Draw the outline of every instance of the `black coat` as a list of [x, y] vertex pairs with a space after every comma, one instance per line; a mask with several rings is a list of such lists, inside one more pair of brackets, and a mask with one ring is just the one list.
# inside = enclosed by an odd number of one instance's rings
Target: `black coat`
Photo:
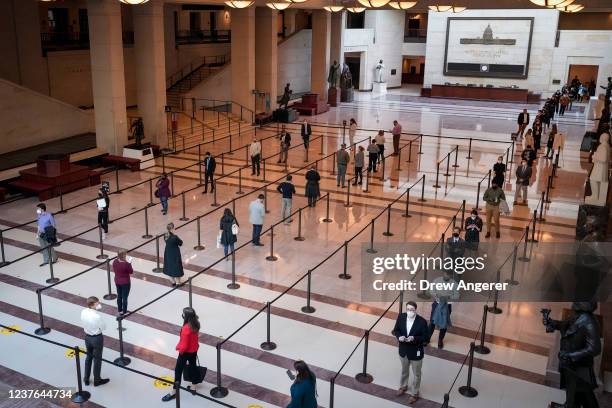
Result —
[[493, 171], [495, 175], [492, 180], [492, 181], [500, 187], [502, 187], [504, 182], [504, 178], [505, 178], [504, 174], [506, 170], [506, 165], [503, 163], [495, 163], [493, 167]]
[[223, 245], [229, 245], [237, 242], [237, 237], [232, 232], [232, 226], [235, 222], [238, 226], [239, 225], [236, 219], [232, 216], [228, 216], [224, 215], [220, 221], [220, 230], [222, 231], [220, 243]]
[[305, 189], [305, 195], [308, 197], [314, 197], [316, 198], [320, 196], [319, 182], [321, 178], [319, 174], [316, 170], [311, 169], [306, 173], [305, 177], [307, 182]]
[[522, 124], [523, 124], [525, 118], [524, 117], [526, 114], [526, 122], [528, 125], [529, 121], [529, 113], [527, 113], [521, 112], [518, 116], [517, 120], [517, 124], [521, 125]]
[[447, 254], [445, 255], [455, 258], [461, 257], [465, 254], [466, 244], [465, 240], [459, 237], [457, 238], [457, 242], [454, 243], [455, 237], [449, 237], [446, 242], [446, 248]]
[[312, 133], [310, 124], [305, 124], [307, 125], [302, 124], [301, 127], [301, 135], [304, 139], [304, 137], [309, 137], [311, 134]]
[[211, 156], [212, 157], [205, 158], [203, 162], [204, 170], [205, 174], [214, 174], [216, 167], [216, 160]]
[[164, 237], [166, 244], [164, 252], [164, 258], [163, 273], [168, 276], [173, 277], [181, 277], [184, 275], [180, 248], [184, 242], [176, 235], [172, 233], [167, 233]]
[[530, 179], [532, 175], [532, 170], [530, 166], [526, 166], [524, 169], [522, 166], [518, 166], [516, 170], [517, 184], [524, 186], [529, 186], [530, 182]]
[[427, 322], [424, 318], [417, 314], [414, 322], [409, 333], [406, 332], [406, 323], [407, 313], [401, 313], [398, 317], [392, 333], [398, 340], [402, 336], [406, 337], [410, 336], [414, 336], [414, 341], [409, 343], [407, 342], [399, 342], [399, 353], [400, 357], [406, 357], [410, 360], [421, 360], [424, 356], [424, 345], [429, 342], [429, 331]]
[[[477, 249], [479, 241], [479, 234], [483, 227], [483, 223], [482, 219], [478, 216], [473, 220], [470, 215], [465, 221], [465, 239], [467, 247], [473, 249]], [[473, 225], [477, 228], [467, 228], [472, 226]]]
[[534, 161], [536, 158], [536, 152], [532, 149], [524, 149], [521, 155], [521, 158], [527, 161], [528, 166], [532, 166]]

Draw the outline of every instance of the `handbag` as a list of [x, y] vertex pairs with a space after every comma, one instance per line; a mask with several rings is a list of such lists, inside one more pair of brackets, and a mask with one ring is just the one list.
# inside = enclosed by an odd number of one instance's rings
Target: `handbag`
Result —
[[590, 179], [587, 179], [585, 184], [585, 188], [584, 195], [585, 197], [592, 196], [592, 189]]
[[183, 372], [183, 377], [184, 381], [189, 382], [193, 384], [199, 384], [203, 382], [207, 371], [207, 367], [201, 366], [200, 367], [199, 358], [196, 356], [197, 364], [194, 368], [187, 364]]
[[156, 189], [154, 193], [154, 195], [157, 199], [158, 197], [159, 199], [160, 195], [159, 189]]
[[232, 234], [234, 235], [238, 235], [239, 231], [239, 227], [238, 224], [234, 223], [233, 223], [231, 227]]
[[510, 212], [509, 207], [506, 201], [507, 200], [500, 200], [499, 207], [500, 211], [505, 214], [509, 214]]

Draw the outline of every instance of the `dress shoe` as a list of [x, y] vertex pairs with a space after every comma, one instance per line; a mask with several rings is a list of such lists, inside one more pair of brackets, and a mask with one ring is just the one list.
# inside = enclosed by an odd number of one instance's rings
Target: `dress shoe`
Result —
[[409, 404], [413, 404], [417, 402], [416, 401], [420, 398], [418, 396], [414, 395], [413, 395], [409, 397], [408, 402]]
[[444, 347], [444, 343], [441, 341], [439, 341], [438, 344], [438, 349], [443, 349]]
[[487, 232], [485, 236], [485, 238], [490, 238], [491, 235], [490, 232]]
[[566, 404], [565, 403], [561, 403], [551, 402], [549, 406], [549, 408], [566, 408]]
[[94, 381], [94, 387], [96, 387], [102, 385], [103, 385], [109, 382], [110, 380], [106, 378], [107, 379], [100, 379], [96, 381]]
[[264, 246], [264, 244], [260, 243], [257, 243], [253, 245], [257, 246]]
[[407, 387], [400, 387], [395, 395], [400, 396], [406, 393], [407, 389]]
[[176, 398], [176, 394], [168, 394], [163, 397], [162, 396], [162, 401], [165, 402], [171, 401], [172, 400]]
[[89, 379], [85, 379], [83, 380], [84, 384], [84, 385], [88, 386], [90, 385], [90, 381]]

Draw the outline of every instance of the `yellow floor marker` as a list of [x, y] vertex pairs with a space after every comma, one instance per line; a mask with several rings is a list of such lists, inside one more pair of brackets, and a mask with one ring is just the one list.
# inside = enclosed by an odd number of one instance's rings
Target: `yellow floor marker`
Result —
[[153, 383], [153, 385], [157, 388], [163, 389], [166, 388], [171, 388], [174, 383], [174, 378], [169, 376], [161, 376], [160, 378], [166, 381], [162, 381], [157, 378]]
[[[73, 358], [75, 357], [75, 353], [74, 349], [67, 349], [65, 353], [66, 358]], [[79, 347], [80, 352], [84, 354], [83, 355], [86, 353], [86, 349]]]
[[15, 331], [18, 331], [22, 328], [18, 325], [13, 325], [6, 328], [1, 328], [0, 330], [0, 334], [7, 335], [11, 335], [15, 333]]

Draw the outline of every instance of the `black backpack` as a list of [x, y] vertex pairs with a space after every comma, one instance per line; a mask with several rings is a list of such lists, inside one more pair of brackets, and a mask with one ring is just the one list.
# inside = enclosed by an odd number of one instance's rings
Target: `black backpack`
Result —
[[44, 228], [44, 232], [41, 234], [43, 239], [48, 243], [51, 244], [55, 244], [58, 242], [56, 228], [50, 225]]

